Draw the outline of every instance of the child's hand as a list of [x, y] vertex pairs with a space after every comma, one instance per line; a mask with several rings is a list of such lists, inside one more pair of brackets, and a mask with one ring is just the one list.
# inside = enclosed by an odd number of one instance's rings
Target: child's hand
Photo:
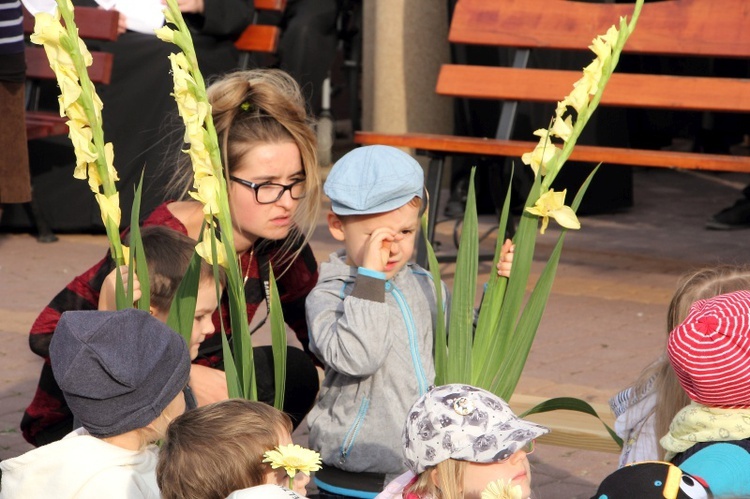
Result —
[[[124, 264], [110, 272], [103, 282], [99, 297], [98, 309], [105, 311], [113, 311], [117, 310], [116, 305], [116, 272], [120, 272], [126, 294], [128, 291], [128, 267]], [[141, 298], [141, 293], [140, 284], [136, 274], [134, 272], [133, 293], [133, 298], [134, 302]]]
[[190, 387], [196, 399], [198, 406], [201, 406], [228, 399], [228, 392], [225, 373], [220, 370], [197, 364], [192, 364], [189, 381]]
[[365, 244], [362, 267], [381, 272], [385, 272], [391, 252], [392, 243], [401, 241], [403, 238], [403, 234], [393, 234], [388, 228], [377, 228], [370, 236]]
[[499, 260], [497, 264], [497, 270], [498, 276], [509, 277], [511, 272], [513, 257], [515, 246], [510, 239], [506, 239], [501, 248]]

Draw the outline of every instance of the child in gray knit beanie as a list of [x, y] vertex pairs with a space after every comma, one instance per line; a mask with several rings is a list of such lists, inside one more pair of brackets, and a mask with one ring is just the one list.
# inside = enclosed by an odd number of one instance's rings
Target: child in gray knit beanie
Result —
[[190, 359], [186, 342], [176, 333], [145, 311], [127, 309], [118, 312], [72, 311], [63, 313], [50, 344], [50, 359], [54, 375], [73, 414], [84, 425], [62, 439], [1, 463], [2, 473], [1, 498], [53, 497], [60, 498], [159, 498], [155, 472], [158, 448], [151, 443], [163, 438], [169, 422], [183, 412], [185, 405], [182, 391], [189, 379]]

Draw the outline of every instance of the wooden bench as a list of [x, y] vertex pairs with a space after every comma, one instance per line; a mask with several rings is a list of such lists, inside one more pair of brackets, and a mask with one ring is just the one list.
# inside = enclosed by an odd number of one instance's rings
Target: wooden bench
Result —
[[260, 11], [275, 12], [283, 12], [286, 7], [286, 0], [254, 0], [255, 11], [254, 16], [253, 23], [248, 26], [234, 43], [235, 47], [241, 52], [240, 61], [240, 67], [245, 68], [249, 66], [251, 53], [274, 54], [277, 50], [281, 32], [280, 28], [272, 25], [258, 24], [258, 19]]
[[[466, 154], [511, 157], [519, 167], [521, 154], [531, 151], [538, 142], [531, 135], [528, 141], [509, 140], [518, 101], [555, 103], [568, 94], [582, 72], [547, 69], [531, 69], [527, 67], [530, 50], [585, 50], [596, 35], [604, 34], [622, 16], [631, 17], [633, 4], [588, 3], [566, 0], [458, 0], [450, 27], [449, 40], [455, 44], [481, 45], [516, 49], [512, 67], [496, 67], [444, 64], [437, 79], [436, 93], [453, 98], [489, 99], [504, 101], [495, 138], [482, 138], [412, 133], [396, 134], [357, 132], [355, 142], [362, 145], [381, 144], [410, 148], [431, 158], [427, 173], [426, 186], [431, 196], [428, 237], [433, 238], [445, 156]], [[625, 53], [676, 56], [691, 56], [747, 59], [750, 55], [750, 14], [745, 0], [665, 0], [645, 4], [635, 31], [625, 47]], [[685, 111], [750, 112], [750, 80], [708, 76], [694, 77], [619, 73], [615, 72], [604, 92], [600, 105]], [[750, 157], [581, 145], [572, 152], [571, 160], [595, 163], [742, 172], [750, 172]], [[420, 247], [417, 259], [424, 264], [424, 250]], [[536, 128], [544, 128], [548, 123], [536, 123]]]
[[[29, 93], [26, 115], [27, 140], [37, 139], [50, 136], [67, 134], [68, 130], [65, 117], [60, 117], [58, 112], [39, 110], [39, 82], [43, 80], [55, 80], [55, 75], [51, 68], [44, 50], [41, 46], [29, 45], [25, 51], [27, 70], [26, 74]], [[91, 7], [76, 7], [74, 14], [81, 38], [100, 41], [112, 41], [117, 39], [117, 33], [119, 13]], [[110, 82], [113, 58], [112, 54], [99, 51], [92, 51], [93, 64], [88, 69], [89, 78], [95, 83], [106, 84]], [[34, 32], [34, 18], [24, 8], [24, 32], [28, 35]]]

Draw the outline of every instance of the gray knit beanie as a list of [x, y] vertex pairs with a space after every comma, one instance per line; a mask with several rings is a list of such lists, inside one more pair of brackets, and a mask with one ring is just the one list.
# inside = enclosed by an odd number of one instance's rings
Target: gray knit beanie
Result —
[[144, 311], [132, 309], [114, 312], [92, 311], [68, 311], [61, 316], [50, 344], [50, 360], [54, 376], [71, 411], [91, 435], [98, 437], [115, 436], [145, 426], [154, 421], [187, 384], [190, 370], [190, 358], [185, 340], [170, 328]]

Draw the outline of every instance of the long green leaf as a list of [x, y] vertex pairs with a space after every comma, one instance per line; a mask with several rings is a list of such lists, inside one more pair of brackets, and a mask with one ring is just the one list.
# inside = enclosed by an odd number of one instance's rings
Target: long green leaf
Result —
[[167, 321], [167, 325], [177, 332], [182, 335], [186, 342], [190, 344], [194, 320], [197, 297], [197, 293], [200, 279], [201, 263], [201, 257], [196, 253], [194, 253], [172, 301]]
[[583, 400], [570, 397], [558, 397], [542, 402], [520, 415], [523, 418], [529, 415], [557, 410], [569, 410], [588, 414], [599, 419], [609, 434], [621, 449], [624, 441], [603, 421], [590, 404]]
[[133, 282], [133, 271], [137, 274], [140, 285], [141, 295], [137, 305], [138, 309], [146, 311], [150, 311], [150, 284], [148, 266], [143, 247], [139, 223], [143, 180], [144, 174], [142, 170], [138, 185], [136, 187], [131, 213], [130, 230], [129, 240], [131, 256], [134, 255], [135, 265], [133, 269], [132, 258], [129, 268], [129, 282]]
[[277, 409], [282, 410], [284, 405], [284, 398], [286, 378], [287, 348], [287, 336], [283, 313], [273, 270], [269, 261], [269, 298], [270, 302], [269, 306], [269, 310], [274, 366], [274, 382], [275, 392], [274, 405]]
[[434, 250], [427, 235], [428, 213], [429, 210], [425, 210], [421, 220], [422, 232], [427, 252], [429, 268], [435, 288], [436, 296], [436, 317], [434, 347], [434, 356], [436, 377], [435, 382], [436, 385], [441, 385], [446, 383], [448, 350], [447, 349], [447, 341], [445, 319], [445, 310], [442, 283], [439, 266]]
[[450, 383], [465, 382], [471, 379], [472, 370], [471, 363], [471, 354], [473, 338], [474, 316], [473, 316], [478, 265], [478, 225], [474, 184], [475, 166], [471, 171], [468, 193], [459, 248], [457, 257], [455, 275], [464, 277], [454, 280], [454, 289], [451, 300], [451, 310], [449, 324], [448, 347], [450, 354], [448, 360], [446, 382]]
[[[487, 360], [491, 338], [495, 331], [495, 325], [499, 322], [500, 311], [508, 282], [507, 278], [498, 276], [496, 271], [501, 249], [504, 242], [510, 210], [511, 190], [511, 183], [509, 181], [501, 213], [497, 234], [495, 252], [489, 279], [479, 312], [472, 351], [472, 382], [476, 382], [479, 376], [480, 366], [484, 365]], [[511, 180], [515, 172], [511, 171]]]
[[[484, 360], [479, 366], [475, 380], [477, 386], [489, 389], [495, 376], [508, 353], [509, 346], [514, 340], [514, 331], [523, 301], [530, 273], [539, 220], [525, 211], [520, 218], [519, 224], [514, 237], [514, 243], [516, 247], [510, 276], [503, 299], [500, 313], [491, 335]], [[532, 187], [532, 195], [535, 191], [537, 198], [540, 181], [537, 176]], [[483, 307], [501, 307], [496, 302], [483, 303]]]
[[239, 381], [237, 370], [227, 336], [224, 328], [223, 321], [221, 321], [221, 331], [222, 347], [224, 362], [224, 369], [226, 377], [229, 398], [246, 398]]

